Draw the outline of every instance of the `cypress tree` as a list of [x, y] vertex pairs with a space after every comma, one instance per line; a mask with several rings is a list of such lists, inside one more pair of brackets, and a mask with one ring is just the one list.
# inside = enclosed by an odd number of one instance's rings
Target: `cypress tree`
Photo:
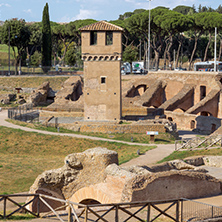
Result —
[[51, 64], [52, 47], [51, 32], [50, 21], [49, 16], [48, 3], [46, 3], [46, 4], [43, 11], [42, 20], [42, 48], [41, 46], [42, 54], [42, 70], [46, 73], [50, 70]]

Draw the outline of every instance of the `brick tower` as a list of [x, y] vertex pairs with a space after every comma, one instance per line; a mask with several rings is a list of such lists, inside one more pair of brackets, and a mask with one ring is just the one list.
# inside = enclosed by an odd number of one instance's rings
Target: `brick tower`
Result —
[[121, 112], [122, 108], [121, 99], [121, 75], [120, 70], [121, 66], [122, 46], [122, 34], [123, 30], [122, 28], [104, 21], [102, 21], [80, 28], [82, 40], [82, 58], [84, 62], [84, 116], [85, 120], [117, 120], [121, 118]]

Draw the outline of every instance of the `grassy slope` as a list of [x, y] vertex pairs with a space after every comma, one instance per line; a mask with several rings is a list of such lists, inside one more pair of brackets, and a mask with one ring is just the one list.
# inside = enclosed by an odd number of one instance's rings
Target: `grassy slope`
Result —
[[14, 87], [32, 88], [36, 88], [46, 81], [48, 81], [50, 82], [50, 86], [53, 90], [57, 90], [61, 89], [61, 86], [64, 81], [70, 77], [60, 76], [53, 77], [47, 76], [43, 76], [39, 77], [33, 76], [28, 77], [24, 76], [20, 77], [16, 77], [12, 76], [14, 77], [0, 77], [0, 85], [2, 86], [16, 88]]
[[211, 155], [218, 156], [216, 155], [221, 156], [222, 154], [222, 149], [220, 148], [217, 148], [213, 149], [203, 150], [187, 151], [174, 151], [172, 154], [160, 161], [157, 163], [160, 163], [173, 160], [178, 159], [183, 159], [187, 157], [198, 156]]
[[[8, 57], [8, 46], [5, 44], [0, 44], [0, 60], [5, 60], [6, 64], [9, 64], [7, 63]], [[14, 59], [14, 56], [12, 48], [10, 48], [10, 55], [11, 59]]]
[[[104, 138], [117, 140], [131, 142], [144, 143], [149, 144], [150, 142], [150, 137], [144, 133], [129, 134], [125, 133], [110, 133], [110, 134], [87, 132], [75, 132], [71, 130], [65, 129], [60, 127], [60, 133], [73, 133], [78, 134], [91, 136]], [[57, 132], [57, 129], [54, 127], [47, 127], [40, 124], [27, 123], [15, 120], [8, 119], [7, 121], [17, 125], [23, 126], [31, 128], [36, 129], [53, 132]], [[167, 133], [160, 133], [159, 135], [155, 136], [155, 144], [167, 144], [171, 143], [171, 144], [175, 143], [175, 139], [171, 134]]]
[[100, 146], [101, 147], [105, 147], [118, 152], [120, 163], [125, 162], [137, 156], [136, 152], [139, 148], [141, 152], [143, 152], [154, 147], [145, 147], [131, 146], [119, 143], [115, 143], [96, 141], [59, 136], [54, 136], [22, 131], [23, 130], [12, 129], [4, 127], [0, 127], [0, 194], [27, 191], [39, 174], [46, 170], [53, 169], [63, 166], [64, 157], [70, 153], [81, 152], [87, 149]]

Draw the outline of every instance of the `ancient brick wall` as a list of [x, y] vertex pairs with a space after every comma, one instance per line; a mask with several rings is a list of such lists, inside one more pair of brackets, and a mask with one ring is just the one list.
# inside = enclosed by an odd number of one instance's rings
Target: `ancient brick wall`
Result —
[[91, 132], [110, 133], [146, 133], [146, 131], [157, 131], [160, 133], [165, 133], [166, 131], [164, 125], [160, 124], [143, 125], [125, 124], [105, 124], [104, 122], [100, 124], [75, 124], [60, 124], [61, 128], [62, 127], [76, 131], [83, 132]]
[[173, 112], [169, 111], [165, 111], [166, 116], [169, 120], [169, 118], [175, 122], [176, 122], [177, 126], [177, 128], [186, 130], [189, 129], [195, 129], [204, 133], [205, 133], [209, 134], [213, 132], [212, 128], [214, 124], [215, 125], [215, 129], [214, 130], [218, 129], [222, 124], [222, 120], [218, 118], [211, 116], [200, 116], [192, 114], [182, 113]]

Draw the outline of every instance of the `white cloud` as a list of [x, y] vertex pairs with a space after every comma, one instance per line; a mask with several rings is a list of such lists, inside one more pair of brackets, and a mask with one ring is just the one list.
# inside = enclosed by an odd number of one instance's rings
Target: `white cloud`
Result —
[[64, 23], [72, 21], [76, 20], [75, 19], [74, 17], [70, 17], [66, 15], [62, 17], [59, 22]]
[[98, 15], [98, 12], [96, 11], [88, 10], [80, 9], [79, 13], [76, 17], [75, 15], [75, 20], [83, 19], [94, 18]]
[[147, 8], [149, 3], [148, 2], [150, 1], [146, 0], [139, 1], [133, 0], [124, 0], [128, 5], [130, 3], [132, 7], [137, 8], [138, 7], [143, 8]]
[[23, 10], [24, 12], [28, 14], [32, 14], [32, 10], [30, 9], [26, 10]]
[[10, 7], [12, 6], [6, 3], [2, 3], [1, 2], [0, 7], [4, 6], [6, 7]]
[[63, 23], [77, 20], [84, 19], [88, 19], [92, 18], [92, 19], [96, 17], [98, 15], [98, 11], [85, 10], [81, 9], [80, 8], [79, 14], [73, 17], [70, 17], [66, 15], [61, 18], [60, 21], [61, 22], [65, 22]]

